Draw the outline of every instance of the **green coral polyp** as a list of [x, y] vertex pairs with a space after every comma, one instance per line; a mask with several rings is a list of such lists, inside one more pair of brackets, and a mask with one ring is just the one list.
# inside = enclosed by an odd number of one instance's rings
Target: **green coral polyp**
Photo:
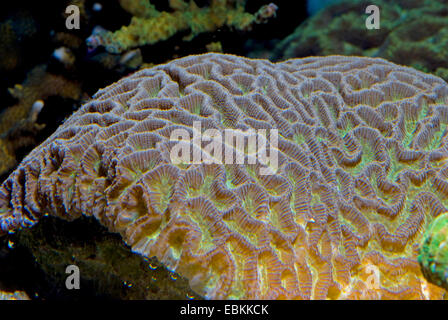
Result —
[[426, 278], [433, 283], [446, 289], [448, 289], [448, 211], [438, 216], [430, 225], [426, 231], [422, 243], [418, 260], [421, 266], [423, 272]]

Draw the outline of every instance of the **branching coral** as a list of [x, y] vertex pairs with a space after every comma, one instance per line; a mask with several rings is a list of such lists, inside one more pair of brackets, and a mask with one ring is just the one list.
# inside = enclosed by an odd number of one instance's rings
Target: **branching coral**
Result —
[[92, 48], [103, 45], [109, 53], [119, 53], [140, 46], [156, 43], [169, 38], [180, 32], [191, 32], [185, 39], [189, 40], [201, 33], [214, 31], [225, 26], [241, 30], [249, 30], [253, 24], [263, 23], [275, 15], [277, 8], [274, 4], [264, 5], [254, 15], [244, 11], [244, 0], [211, 0], [209, 6], [198, 7], [194, 1], [170, 0], [169, 4], [173, 12], [159, 11], [148, 1], [138, 0], [121, 0], [121, 6], [134, 15], [129, 26], [125, 26], [114, 32], [96, 29], [87, 40], [87, 44]]
[[[273, 58], [278, 59], [284, 59], [314, 55], [327, 55], [336, 54], [381, 57], [396, 63], [412, 66], [424, 72], [432, 72], [448, 81], [448, 34], [447, 30], [448, 20], [447, 2], [443, 0], [429, 0], [423, 1], [409, 0], [389, 1], [381, 0], [374, 2], [380, 9], [380, 29], [368, 30], [365, 26], [366, 15], [364, 10], [373, 2], [364, 0], [360, 1], [345, 0], [340, 4], [333, 5], [321, 11], [297, 28], [295, 32], [280, 43]], [[322, 25], [328, 26], [322, 29]]]
[[[111, 231], [119, 233], [134, 252], [157, 259], [189, 280], [192, 289], [208, 298], [293, 299], [441, 299], [447, 293], [423, 277], [417, 258], [424, 231], [434, 218], [448, 210], [447, 158], [448, 86], [442, 79], [379, 59], [337, 56], [294, 59], [279, 63], [220, 54], [207, 54], [187, 57], [137, 72], [98, 92], [93, 99], [76, 112], [47, 140], [29, 154], [17, 169], [0, 187], [0, 227], [3, 232], [33, 225], [45, 213], [71, 220], [82, 215], [94, 216]], [[244, 163], [236, 164], [173, 162], [171, 153], [181, 143], [172, 140], [172, 134], [181, 129], [193, 134], [197, 130], [213, 129], [219, 133], [250, 129], [278, 130], [278, 145], [269, 151], [278, 153], [278, 170], [264, 176], [260, 171], [267, 163], [248, 161], [253, 154], [251, 148], [231, 149], [243, 155]], [[200, 140], [182, 142], [202, 153], [207, 149]], [[202, 129], [195, 128], [194, 121], [200, 122]]]

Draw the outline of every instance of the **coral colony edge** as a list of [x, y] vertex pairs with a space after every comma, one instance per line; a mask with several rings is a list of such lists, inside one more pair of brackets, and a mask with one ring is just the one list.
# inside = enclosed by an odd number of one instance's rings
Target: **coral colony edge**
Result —
[[[448, 194], [448, 147], [446, 138], [448, 118], [448, 85], [440, 78], [377, 58], [334, 56], [293, 59], [277, 63], [222, 54], [205, 54], [186, 57], [139, 71], [97, 92], [94, 97], [77, 111], [49, 138], [28, 155], [0, 187], [0, 227], [2, 233], [34, 225], [45, 213], [69, 220], [85, 215], [95, 217], [112, 232], [118, 232], [133, 251], [147, 257], [153, 257], [188, 280], [192, 289], [209, 299], [442, 299], [447, 288], [446, 242]], [[193, 131], [194, 122], [200, 122], [202, 130], [213, 129], [218, 131], [255, 129], [278, 130], [278, 169], [266, 175], [259, 174], [262, 162], [237, 164], [173, 163], [169, 153], [177, 144], [169, 138], [175, 129]], [[203, 142], [189, 141], [192, 150], [204, 150]], [[379, 275], [379, 282], [371, 281], [374, 273]], [[242, 153], [245, 160], [249, 158], [249, 149]]]

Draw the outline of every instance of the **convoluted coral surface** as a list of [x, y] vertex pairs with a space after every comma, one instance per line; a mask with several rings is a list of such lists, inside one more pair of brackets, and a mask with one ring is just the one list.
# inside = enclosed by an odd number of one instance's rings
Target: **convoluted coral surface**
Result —
[[[93, 99], [75, 113], [46, 141], [30, 153], [0, 188], [0, 225], [3, 232], [33, 225], [45, 213], [72, 220], [82, 214], [95, 216], [112, 231], [119, 232], [134, 251], [149, 257], [155, 256], [168, 267], [188, 278], [193, 289], [209, 298], [325, 299], [390, 298], [438, 299], [444, 297], [446, 291], [427, 282], [420, 271], [417, 255], [424, 230], [434, 217], [446, 211], [448, 193], [446, 127], [448, 120], [448, 85], [440, 78], [379, 59], [336, 56], [294, 59], [279, 63], [218, 54], [187, 57], [137, 72], [98, 92]], [[269, 175], [260, 175], [261, 164], [193, 164], [172, 162], [170, 153], [179, 143], [169, 139], [176, 128], [194, 132], [193, 121], [200, 121], [202, 129], [278, 129], [278, 170]], [[198, 150], [202, 142], [187, 142]], [[247, 160], [250, 152], [248, 147], [242, 151]]]

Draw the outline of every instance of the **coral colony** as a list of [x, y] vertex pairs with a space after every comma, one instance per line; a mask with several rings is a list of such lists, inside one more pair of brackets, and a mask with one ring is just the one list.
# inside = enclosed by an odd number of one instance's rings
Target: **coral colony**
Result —
[[[44, 215], [48, 214], [70, 220], [82, 215], [93, 216], [111, 231], [118, 232], [133, 251], [147, 257], [155, 257], [167, 267], [185, 277], [196, 292], [210, 299], [262, 299], [386, 298], [440, 299], [446, 290], [427, 282], [424, 273], [446, 287], [446, 271], [437, 263], [446, 261], [446, 247], [439, 234], [446, 234], [448, 196], [446, 128], [448, 121], [448, 85], [438, 77], [376, 58], [334, 56], [293, 59], [279, 63], [221, 54], [206, 54], [186, 57], [139, 71], [101, 90], [61, 125], [56, 132], [27, 156], [0, 188], [0, 229], [2, 233], [33, 225]], [[268, 175], [260, 175], [261, 162], [237, 164], [172, 162], [169, 154], [178, 142], [170, 139], [173, 130], [182, 129], [192, 135], [194, 122], [200, 122], [202, 130], [278, 130], [278, 170]], [[198, 148], [202, 142], [187, 140], [192, 148]], [[250, 148], [237, 150], [248, 158]], [[379, 274], [379, 281], [372, 281], [372, 274]], [[419, 257], [420, 243], [426, 245]]]
[[129, 26], [125, 26], [115, 32], [111, 32], [99, 27], [94, 29], [93, 34], [85, 41], [91, 50], [101, 46], [111, 53], [119, 53], [139, 46], [153, 44], [170, 38], [180, 32], [191, 32], [184, 40], [190, 40], [202, 33], [215, 31], [225, 26], [244, 31], [250, 30], [254, 24], [266, 23], [270, 18], [275, 17], [278, 7], [273, 3], [262, 6], [254, 15], [244, 11], [244, 1], [211, 1], [210, 6], [201, 8], [196, 5], [194, 1], [187, 2], [182, 0], [168, 1], [173, 12], [159, 11], [148, 1], [131, 1], [121, 0], [122, 4], [125, 9], [134, 15]]

